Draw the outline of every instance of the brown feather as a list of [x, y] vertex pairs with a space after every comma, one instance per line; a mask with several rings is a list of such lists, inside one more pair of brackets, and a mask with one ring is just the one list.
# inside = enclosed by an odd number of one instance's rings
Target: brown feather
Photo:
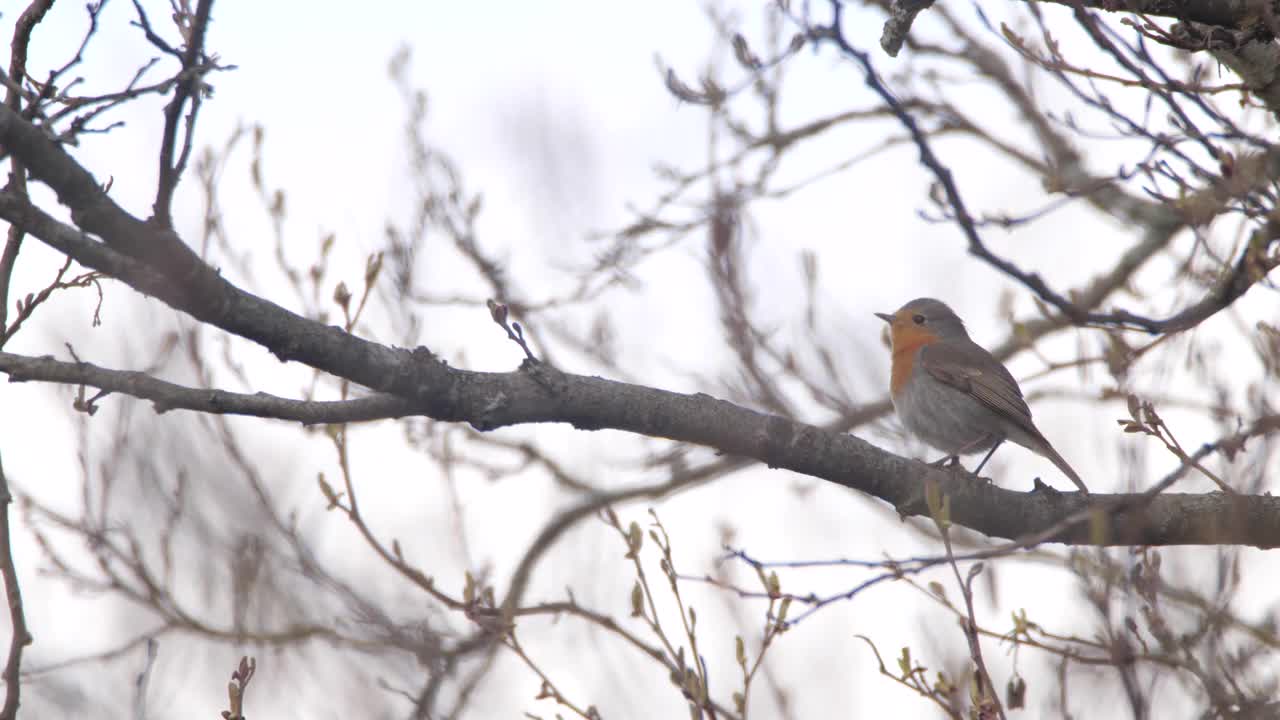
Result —
[[923, 369], [936, 379], [973, 397], [1000, 415], [1016, 423], [1035, 438], [1043, 438], [1033, 423], [1030, 410], [1015, 380], [1005, 367], [979, 346], [969, 341], [954, 341], [926, 346], [920, 353], [920, 362]]

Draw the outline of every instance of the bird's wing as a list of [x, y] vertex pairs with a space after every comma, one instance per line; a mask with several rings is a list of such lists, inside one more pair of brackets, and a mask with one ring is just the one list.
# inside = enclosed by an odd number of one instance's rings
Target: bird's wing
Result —
[[923, 347], [920, 356], [921, 366], [936, 380], [970, 395], [1000, 415], [1014, 422], [1037, 438], [1040, 434], [1033, 424], [1030, 410], [1015, 380], [1008, 370], [986, 351], [972, 342], [932, 343]]

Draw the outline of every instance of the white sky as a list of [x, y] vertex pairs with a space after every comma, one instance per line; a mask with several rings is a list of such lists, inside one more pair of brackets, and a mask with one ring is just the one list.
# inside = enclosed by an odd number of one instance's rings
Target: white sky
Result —
[[[323, 232], [336, 232], [354, 285], [368, 253], [379, 249], [387, 217], [403, 217], [412, 193], [404, 186], [403, 111], [385, 70], [397, 46], [413, 47], [412, 77], [429, 95], [428, 136], [455, 159], [469, 187], [483, 191], [482, 243], [508, 256], [518, 286], [537, 299], [565, 281], [554, 269], [591, 256], [586, 234], [625, 223], [627, 202], [644, 207], [663, 187], [651, 171], [656, 162], [692, 169], [706, 159], [704, 113], [671, 97], [662, 84], [655, 56], [692, 81], [709, 55], [710, 28], [697, 4], [684, 0], [633, 3], [631, 2], [219, 3], [208, 45], [238, 70], [211, 78], [217, 93], [200, 115], [200, 140], [217, 146], [239, 122], [265, 125], [267, 184], [288, 190], [290, 249], [306, 260]], [[885, 378], [886, 356], [859, 352], [879, 348], [880, 322], [871, 316], [919, 295], [940, 295], [958, 309], [978, 343], [1004, 339], [996, 301], [1010, 283], [964, 255], [963, 238], [952, 227], [919, 220], [929, 182], [911, 151], [900, 151], [856, 167], [786, 201], [758, 206], [751, 272], [767, 316], [798, 338], [801, 284], [796, 250], [818, 251], [829, 328], [848, 337], [851, 379]], [[815, 480], [757, 469], [657, 505], [687, 573], [710, 572], [722, 522], [737, 527], [737, 544], [766, 559], [864, 558], [932, 552], [878, 503]], [[955, 623], [904, 586], [883, 585], [802, 624], [771, 652], [800, 718], [892, 711], [901, 717], [933, 717], [929, 707], [881, 676], [857, 633], [873, 638], [888, 661], [906, 643], [933, 669], [942, 647], [963, 647]], [[606, 298], [624, 336], [628, 369], [645, 384], [693, 393], [726, 362], [693, 244], [643, 268], [650, 291]], [[531, 622], [525, 643], [538, 650], [566, 693], [601, 706], [609, 718], [683, 711], [660, 676], [632, 677], [635, 657], [564, 618], [553, 628]], [[445, 585], [461, 588], [461, 568], [434, 566], [430, 548], [449, 534], [414, 538], [414, 528], [446, 523], [448, 507], [437, 486], [418, 481], [428, 464], [397, 445], [398, 430], [388, 423], [355, 432], [357, 473], [372, 479], [364, 499], [369, 512]], [[74, 508], [78, 475], [67, 391], [0, 384], [0, 418], [5, 468], [23, 488]], [[133, 302], [123, 287], [111, 285], [101, 328], [89, 328], [86, 300], [61, 300], [48, 310], [59, 326], [25, 330], [6, 351], [66, 356], [61, 339], [69, 336], [84, 359], [119, 368], [135, 327], [178, 328], [187, 322], [154, 302]], [[987, 232], [992, 247], [1048, 274], [1059, 288], [1084, 280], [1134, 240], [1130, 232], [1070, 209], [1018, 233]], [[298, 443], [290, 429], [244, 419], [247, 443], [297, 472], [277, 480], [325, 551], [355, 571], [371, 561], [341, 517], [323, 513], [314, 473], [334, 474], [332, 454], [322, 442]], [[463, 487], [473, 548], [505, 579], [515, 557], [562, 499], [546, 482], [527, 479]], [[161, 119], [155, 102], [115, 115], [129, 124], [106, 137], [89, 137], [75, 153], [100, 179], [113, 178], [112, 197], [140, 216], [149, 214]], [[615, 537], [590, 523], [564, 539], [529, 599], [558, 598], [571, 578], [578, 599], [625, 616], [630, 582]], [[36, 644], [28, 657], [43, 664], [86, 649], [101, 597], [68, 592], [38, 575], [38, 557], [20, 522], [16, 541]], [[1114, 437], [1116, 410], [1060, 401], [1035, 406], [1044, 432], [1086, 478], [1113, 478], [1119, 445], [1141, 440]], [[825, 50], [795, 59], [783, 121], [796, 122], [872, 102], [857, 71]], [[428, 346], [477, 370], [513, 370], [520, 355], [479, 310], [442, 312], [424, 319]], [[208, 675], [183, 666], [178, 640], [164, 645], [152, 687], [157, 715], [221, 710], [221, 684], [238, 652], [227, 648]], [[969, 143], [941, 144], [973, 207], [1014, 211], [1037, 206], [1038, 189]], [[1000, 568], [999, 611], [983, 610], [998, 628], [1011, 609], [1025, 607], [1044, 620], [1065, 617], [1081, 600], [1061, 573], [1012, 563]], [[81, 70], [95, 87], [112, 87], [154, 53], [141, 43], [129, 3], [114, 1]], [[620, 459], [635, 456], [637, 446], [621, 434], [537, 428], [502, 431], [574, 449], [574, 466], [608, 487]], [[473, 709], [475, 718], [554, 710], [534, 701], [536, 678], [505, 658]], [[269, 227], [248, 187], [243, 150], [224, 187], [230, 226], [239, 246], [269, 252]], [[45, 69], [77, 41], [84, 21], [81, 3], [62, 3], [37, 33], [32, 67]], [[728, 605], [723, 594], [691, 586], [707, 635], [707, 655], [731, 669], [733, 632], [718, 615]], [[246, 346], [242, 356], [264, 391], [293, 396], [309, 376]], [[870, 124], [840, 134], [789, 172], [798, 177], [881, 141]], [[1067, 486], [1048, 463], [1018, 449], [1001, 451], [999, 473]], [[30, 239], [14, 291], [41, 288], [56, 260]], [[307, 687], [305, 676], [288, 690], [307, 694], [303, 706], [264, 706], [281, 717], [327, 717], [322, 688]], [[835, 590], [853, 584], [841, 573], [787, 575], [789, 589]], [[180, 189], [179, 226], [194, 236], [201, 201], [189, 176]], [[849, 26], [853, 42], [876, 48], [880, 19], [853, 14]], [[1239, 306], [1245, 323], [1276, 314], [1256, 293]], [[985, 655], [1003, 678], [1007, 649], [988, 642]], [[1140, 487], [1172, 467], [1169, 458], [1156, 454]], [[1214, 438], [1210, 427], [1192, 424], [1186, 432], [1192, 445]], [[759, 30], [757, 2], [739, 3], [748, 28]], [[1072, 337], [1046, 345], [1057, 360], [1073, 352]], [[1233, 332], [1229, 319], [1215, 318], [1199, 333]], [[0, 36], [10, 37], [16, 9], [4, 8]], [[407, 603], [423, 602], [389, 580], [386, 587]], [[1040, 368], [1034, 358], [1012, 364], [1018, 376]], [[645, 503], [619, 509], [643, 525]], [[1095, 490], [1117, 489], [1120, 478], [1089, 482]], [[153, 22], [166, 29], [164, 3], [154, 4]], [[754, 621], [764, 607], [746, 602], [738, 608]], [[1071, 387], [1078, 379], [1061, 377], [1038, 387]], [[888, 73], [898, 62], [876, 52], [876, 63]], [[1022, 314], [1032, 309], [1026, 292], [1015, 289]], [[293, 308], [290, 292], [266, 295]], [[869, 401], [882, 391], [875, 385], [859, 387]], [[270, 703], [267, 681], [255, 699]], [[266, 673], [274, 656], [258, 652]]]

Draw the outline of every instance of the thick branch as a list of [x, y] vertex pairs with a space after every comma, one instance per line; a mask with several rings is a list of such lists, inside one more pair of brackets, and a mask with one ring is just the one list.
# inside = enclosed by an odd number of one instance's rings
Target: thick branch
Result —
[[1264, 19], [1255, 0], [1047, 0], [1054, 3], [1074, 8], [1081, 5], [1110, 12], [1124, 12], [1165, 17], [1231, 28], [1244, 29], [1260, 24]]
[[889, 17], [886, 21], [882, 32], [881, 45], [888, 55], [896, 57], [904, 43], [916, 16], [933, 5], [933, 0], [893, 0], [889, 7]]
[[[885, 452], [856, 437], [753, 411], [702, 394], [685, 395], [592, 377], [569, 375], [528, 361], [519, 372], [479, 373], [449, 368], [416, 352], [396, 351], [403, 364], [438, 363], [442, 381], [420, 389], [437, 419], [467, 421], [483, 429], [534, 422], [568, 422], [581, 429], [611, 428], [702, 445], [867, 492], [893, 504], [904, 515], [926, 515], [921, 489], [926, 479], [940, 483], [951, 499], [951, 520], [991, 536], [1018, 539], [1054, 528], [1086, 506], [1080, 495], [1046, 491], [1023, 493], [1006, 490], [966, 476], [955, 475]], [[1095, 526], [1086, 518], [1049, 537], [1048, 541], [1090, 545], [1245, 544], [1267, 547], [1280, 546], [1280, 497], [1167, 494], [1148, 499], [1139, 495], [1093, 496], [1098, 508], [1123, 507]], [[191, 401], [192, 409], [206, 409], [217, 397], [242, 410], [287, 407], [288, 400], [179, 388], [137, 373], [118, 373], [91, 366], [0, 353], [0, 365], [19, 379], [38, 379], [87, 384], [127, 392], [133, 389]]]
[[[334, 326], [323, 326], [229, 284], [201, 263], [194, 268], [202, 287], [193, 293], [182, 280], [112, 248], [153, 246], [164, 231], [131, 218], [98, 226], [106, 244], [54, 219], [21, 196], [0, 191], [0, 216], [84, 265], [116, 277], [201, 321], [261, 344], [282, 360], [294, 360], [405, 400], [420, 414], [442, 421], [467, 422], [482, 431], [522, 423], [564, 422], [585, 430], [608, 428], [702, 445], [834, 482], [882, 498], [904, 514], [925, 513], [921, 489], [924, 478], [940, 482], [951, 497], [951, 520], [989, 535], [1014, 539], [1052, 528], [1084, 507], [1083, 499], [1074, 494], [1012, 492], [887, 453], [857, 438], [745, 409], [704, 395], [683, 395], [599, 378], [570, 375], [528, 360], [517, 373], [480, 373], [451, 368], [422, 347], [412, 351], [371, 343]], [[1245, 544], [1266, 547], [1280, 546], [1280, 497], [1163, 495], [1153, 498], [1094, 495], [1099, 508], [1118, 502], [1126, 509], [1113, 511], [1110, 522], [1079, 522], [1046, 540], [1081, 544]], [[75, 170], [58, 174], [31, 161], [32, 173], [50, 183], [64, 201], [75, 200], [123, 214], [94, 184], [86, 189], [79, 179], [89, 175], [63, 154], [54, 160]], [[7, 121], [0, 106], [0, 142], [10, 144], [19, 122]], [[28, 159], [39, 162], [62, 153], [56, 146], [51, 153], [28, 153]], [[138, 238], [110, 234], [121, 232], [141, 234]], [[90, 197], [70, 192], [70, 184]]]
[[205, 267], [194, 253], [171, 231], [160, 231], [127, 213], [106, 194], [98, 181], [46, 135], [43, 130], [32, 125], [11, 108], [0, 104], [0, 146], [24, 164], [32, 177], [46, 184], [56, 192], [61, 203], [70, 208], [74, 222], [85, 231], [97, 235], [118, 251], [163, 271], [180, 284], [190, 282], [192, 274]]
[[[1080, 6], [1107, 11], [1165, 17], [1231, 29], [1248, 30], [1265, 27], [1265, 14], [1260, 10], [1259, 3], [1252, 0], [1026, 0], [1030, 2], [1045, 1], [1073, 8]], [[896, 56], [905, 41], [912, 24], [918, 14], [933, 5], [932, 0], [893, 0], [888, 7], [889, 17], [885, 22], [880, 44], [889, 56]]]
[[1236, 48], [1211, 49], [1210, 54], [1216, 59], [1231, 68], [1246, 84], [1252, 94], [1261, 100], [1272, 113], [1273, 118], [1280, 119], [1280, 46], [1275, 43], [1252, 42]]

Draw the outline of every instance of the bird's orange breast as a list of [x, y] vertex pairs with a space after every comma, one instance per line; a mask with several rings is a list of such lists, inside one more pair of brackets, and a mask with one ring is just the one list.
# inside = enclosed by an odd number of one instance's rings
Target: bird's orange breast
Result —
[[892, 362], [890, 389], [892, 394], [896, 396], [903, 392], [915, 369], [916, 353], [920, 348], [938, 340], [937, 334], [918, 328], [914, 326], [892, 327], [891, 332]]

